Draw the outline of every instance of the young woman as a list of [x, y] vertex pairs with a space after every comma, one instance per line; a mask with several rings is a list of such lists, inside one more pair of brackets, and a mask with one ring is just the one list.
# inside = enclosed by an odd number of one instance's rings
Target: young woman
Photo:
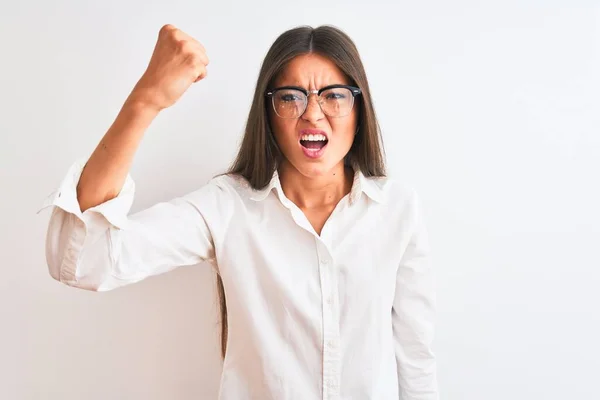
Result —
[[272, 46], [262, 64], [240, 151], [230, 170], [192, 193], [129, 215], [135, 188], [129, 173], [131, 162], [147, 127], [160, 111], [174, 104], [191, 84], [205, 78], [208, 61], [203, 45], [180, 30], [168, 24], [162, 28], [149, 65], [90, 158], [74, 163], [58, 190], [48, 200], [47, 205], [54, 206], [48, 229], [46, 251], [51, 276], [68, 285], [99, 292], [113, 289], [183, 266], [208, 261], [217, 273], [223, 318], [222, 345], [224, 360], [219, 399], [230, 400], [255, 399], [375, 399], [438, 400], [435, 359], [432, 350], [435, 298], [427, 235], [416, 191], [385, 177], [383, 149], [365, 71], [355, 46], [348, 36], [334, 27], [299, 27], [283, 33]]

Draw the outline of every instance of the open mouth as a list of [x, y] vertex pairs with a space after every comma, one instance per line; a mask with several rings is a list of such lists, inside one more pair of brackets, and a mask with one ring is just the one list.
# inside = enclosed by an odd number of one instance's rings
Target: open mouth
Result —
[[305, 148], [311, 151], [317, 151], [321, 149], [327, 145], [328, 141], [327, 137], [322, 134], [304, 134], [300, 140], [300, 144]]

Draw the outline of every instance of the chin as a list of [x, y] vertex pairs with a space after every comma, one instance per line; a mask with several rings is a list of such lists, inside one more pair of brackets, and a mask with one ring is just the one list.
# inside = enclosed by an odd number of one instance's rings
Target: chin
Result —
[[[308, 178], [317, 178], [327, 176], [339, 163], [331, 162], [327, 163], [322, 160], [318, 162], [302, 162], [296, 165], [296, 169], [303, 175]], [[339, 161], [343, 163], [343, 160]]]

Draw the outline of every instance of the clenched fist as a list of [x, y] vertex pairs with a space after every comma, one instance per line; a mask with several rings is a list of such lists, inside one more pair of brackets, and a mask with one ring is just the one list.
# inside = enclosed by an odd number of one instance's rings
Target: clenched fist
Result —
[[205, 49], [198, 41], [172, 25], [166, 25], [161, 28], [153, 54], [146, 70], [134, 88], [132, 94], [136, 99], [159, 111], [174, 104], [192, 84], [204, 78], [207, 74], [206, 66], [209, 62]]

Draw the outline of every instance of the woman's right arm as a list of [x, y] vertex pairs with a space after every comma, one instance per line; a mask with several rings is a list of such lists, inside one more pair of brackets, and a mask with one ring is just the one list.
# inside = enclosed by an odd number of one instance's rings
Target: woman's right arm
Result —
[[114, 198], [118, 195], [124, 185], [125, 179], [129, 172], [133, 158], [145, 132], [158, 113], [156, 109], [130, 95], [112, 125], [106, 133], [86, 163], [77, 185], [77, 197], [81, 212]]
[[92, 154], [86, 164], [77, 187], [77, 196], [82, 211], [116, 197], [124, 183], [137, 149], [146, 130], [161, 110], [174, 104], [191, 85], [205, 77], [208, 60], [203, 46], [190, 36], [170, 25], [165, 25], [160, 30], [155, 48], [147, 69], [131, 93], [117, 117]]
[[186, 196], [161, 203], [133, 215], [127, 216], [134, 194], [134, 183], [128, 173], [135, 153], [147, 128], [161, 110], [174, 104], [191, 84], [200, 80], [206, 75], [207, 56], [201, 44], [173, 26], [166, 25], [161, 30], [148, 68], [131, 93], [114, 122], [89, 158], [73, 164], [59, 188], [46, 202], [46, 206], [55, 206], [49, 223], [46, 241], [46, 256], [51, 276], [65, 284], [91, 290], [107, 290], [167, 271], [181, 265], [195, 264], [203, 260], [214, 260], [213, 242], [202, 209], [217, 209], [223, 205], [218, 201], [224, 189], [215, 182]]

